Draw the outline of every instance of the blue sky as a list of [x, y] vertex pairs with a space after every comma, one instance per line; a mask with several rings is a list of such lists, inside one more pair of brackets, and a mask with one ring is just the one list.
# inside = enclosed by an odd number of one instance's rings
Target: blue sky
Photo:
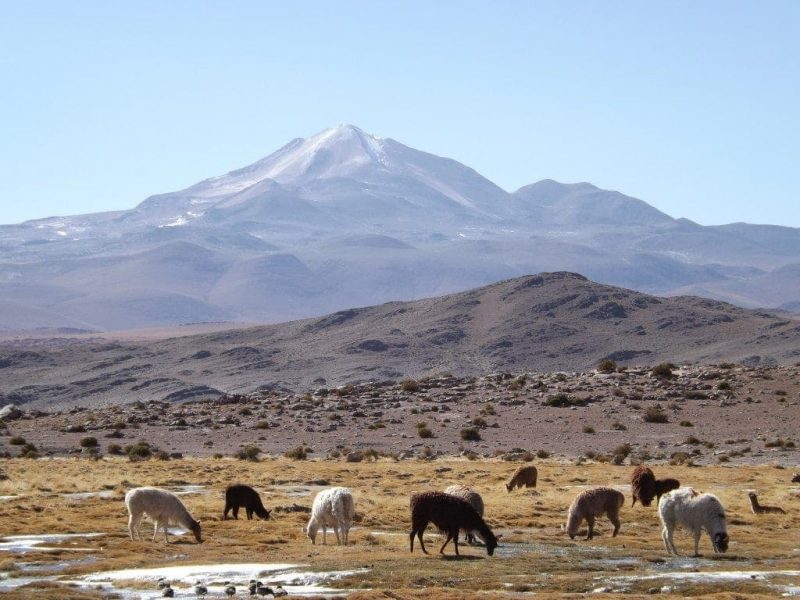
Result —
[[0, 4], [0, 224], [45, 216], [130, 208], [151, 194], [172, 191], [262, 158], [294, 137], [304, 137], [337, 123], [353, 123], [366, 130], [465, 163], [509, 191], [547, 177], [567, 182], [584, 181], [639, 197], [667, 213], [707, 224], [742, 221], [800, 226], [800, 2], [666, 1], [451, 2], [447, 1], [203, 2], [160, 1], [112, 2], [8, 2]]

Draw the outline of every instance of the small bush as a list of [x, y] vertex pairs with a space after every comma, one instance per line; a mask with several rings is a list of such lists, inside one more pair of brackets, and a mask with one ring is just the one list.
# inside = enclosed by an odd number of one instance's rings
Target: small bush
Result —
[[550, 457], [550, 453], [546, 450], [540, 449], [541, 450], [537, 450], [536, 455], [537, 458], [542, 459], [546, 459]]
[[716, 386], [718, 390], [729, 390], [732, 388], [731, 387], [730, 383], [726, 381], [722, 381]]
[[612, 424], [612, 429], [619, 431], [625, 431], [628, 429], [627, 428], [623, 423], [616, 421]]
[[425, 422], [421, 422], [417, 424], [417, 433], [420, 438], [427, 439], [435, 437], [431, 429], [430, 429]]
[[651, 370], [652, 375], [659, 378], [668, 379], [673, 377], [673, 370], [677, 367], [672, 363], [661, 363], [661, 364], [654, 366]]
[[586, 425], [582, 427], [582, 432], [585, 434], [595, 434], [595, 430], [592, 426]]
[[587, 402], [586, 401], [564, 393], [558, 393], [548, 397], [544, 402], [545, 406], [558, 407], [586, 406]]
[[123, 454], [123, 450], [121, 446], [119, 444], [113, 443], [109, 445], [107, 449], [107, 453], [111, 455], [119, 455]]
[[685, 420], [681, 420], [683, 421], [680, 421], [679, 425], [683, 427], [693, 427], [693, 423], [691, 421]]
[[400, 385], [402, 390], [408, 392], [416, 392], [420, 390], [420, 386], [418, 382], [414, 379], [409, 378], [402, 381]]
[[268, 429], [272, 426], [268, 420], [261, 420], [256, 423], [255, 428], [258, 429], [265, 430], [263, 429]]
[[460, 431], [460, 436], [462, 440], [469, 441], [479, 441], [482, 439], [480, 433], [478, 429], [473, 427], [465, 428]]
[[98, 446], [98, 442], [97, 438], [93, 437], [85, 437], [80, 440], [79, 445], [83, 448], [94, 448]]
[[617, 367], [616, 362], [610, 359], [605, 359], [600, 361], [597, 367], [597, 371], [601, 373], [612, 373], [616, 371]]
[[[261, 451], [260, 447], [250, 444], [244, 446], [238, 450], [236, 455], [238, 459], [242, 460], [246, 460], [254, 462], [257, 462]], [[305, 458], [305, 454], [304, 456], [301, 458]]]
[[648, 423], [665, 423], [669, 422], [668, 416], [661, 408], [657, 406], [653, 406], [646, 409], [646, 410], [643, 416], [643, 420]]
[[25, 438], [20, 436], [14, 436], [9, 439], [8, 443], [11, 445], [17, 445], [21, 446], [25, 444], [26, 442]]
[[34, 444], [30, 443], [26, 443], [22, 445], [19, 457], [24, 458], [34, 459], [39, 458], [38, 450]]
[[135, 444], [126, 446], [125, 448], [125, 452], [131, 460], [143, 460], [151, 457], [155, 449], [151, 447], [149, 443], [144, 441], [140, 441]]
[[620, 455], [624, 457], [629, 456], [633, 449], [629, 443], [625, 443], [618, 446], [611, 452], [615, 455]]

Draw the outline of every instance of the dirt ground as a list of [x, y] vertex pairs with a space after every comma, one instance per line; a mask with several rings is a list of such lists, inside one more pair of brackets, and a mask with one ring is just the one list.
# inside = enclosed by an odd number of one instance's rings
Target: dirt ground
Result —
[[[202, 565], [260, 564], [265, 582], [275, 584], [279, 576], [267, 572], [272, 563], [296, 565], [305, 576], [285, 583], [287, 589], [315, 595], [315, 584], [349, 593], [352, 598], [446, 598], [501, 597], [571, 597], [594, 591], [599, 597], [637, 597], [657, 593], [663, 597], [757, 598], [800, 593], [800, 484], [791, 484], [792, 470], [773, 465], [653, 466], [658, 477], [677, 477], [682, 484], [717, 495], [726, 509], [731, 546], [726, 554], [714, 556], [708, 536], [702, 538], [699, 558], [690, 558], [693, 543], [685, 531], [676, 533], [676, 544], [682, 557], [669, 557], [662, 544], [656, 507], [630, 506], [629, 478], [632, 466], [548, 459], [518, 464], [497, 459], [368, 460], [355, 464], [339, 460], [308, 460], [272, 459], [253, 462], [229, 458], [133, 461], [119, 457], [97, 460], [74, 458], [0, 460], [0, 589], [10, 598], [56, 598], [159, 597], [156, 568]], [[442, 489], [455, 482], [472, 486], [483, 495], [488, 525], [503, 536], [494, 557], [488, 557], [482, 547], [461, 545], [462, 558], [438, 555], [439, 538], [431, 528], [426, 537], [431, 555], [408, 551], [409, 495], [412, 491]], [[138, 485], [157, 485], [179, 492], [189, 510], [202, 521], [204, 544], [195, 544], [188, 534], [154, 541], [130, 541], [123, 493]], [[578, 492], [593, 485], [616, 485], [626, 496], [620, 535], [612, 539], [608, 520], [600, 519], [598, 538], [570, 540], [561, 529], [569, 503]], [[303, 532], [314, 493], [329, 485], [350, 486], [356, 499], [357, 519], [348, 547], [337, 547], [331, 534], [326, 545], [312, 545]], [[270, 521], [222, 520], [224, 488], [235, 481], [254, 485], [273, 514]], [[153, 576], [116, 582], [116, 589], [100, 591], [85, 578], [115, 569], [148, 568]], [[508, 493], [503, 483], [519, 464], [535, 464], [539, 470], [538, 487]], [[26, 548], [8, 547], [13, 535], [98, 533], [96, 537], [72, 537]], [[754, 515], [749, 508], [747, 490], [756, 489], [763, 504], [783, 506], [787, 514]], [[211, 574], [199, 577], [210, 589], [209, 597], [223, 597], [222, 582]], [[191, 582], [173, 579], [176, 597], [195, 597]], [[247, 577], [232, 578], [239, 598], [247, 596]]]

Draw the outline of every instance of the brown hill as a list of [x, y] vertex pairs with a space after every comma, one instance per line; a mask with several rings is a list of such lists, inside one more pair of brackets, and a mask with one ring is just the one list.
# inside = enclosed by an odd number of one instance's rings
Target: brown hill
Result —
[[283, 387], [299, 390], [322, 386], [330, 387], [356, 381], [394, 379], [448, 371], [458, 375], [480, 374], [498, 370], [529, 371], [586, 370], [607, 357], [626, 364], [651, 364], [663, 361], [708, 363], [726, 361], [754, 364], [792, 364], [800, 360], [800, 321], [696, 297], [661, 298], [596, 283], [576, 274], [560, 272], [522, 277], [461, 293], [415, 301], [346, 310], [315, 319], [150, 341], [93, 340], [44, 349], [40, 339], [30, 348], [23, 341], [0, 346], [0, 403], [29, 403], [33, 406], [89, 405], [155, 399], [179, 400], [224, 392], [244, 392], [266, 387]]

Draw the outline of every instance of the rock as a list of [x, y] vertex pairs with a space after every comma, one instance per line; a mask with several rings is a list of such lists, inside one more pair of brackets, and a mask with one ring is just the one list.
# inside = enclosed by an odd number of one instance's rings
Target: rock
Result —
[[8, 404], [0, 409], [0, 420], [9, 421], [18, 419], [22, 417], [24, 413], [16, 405], [12, 404]]

